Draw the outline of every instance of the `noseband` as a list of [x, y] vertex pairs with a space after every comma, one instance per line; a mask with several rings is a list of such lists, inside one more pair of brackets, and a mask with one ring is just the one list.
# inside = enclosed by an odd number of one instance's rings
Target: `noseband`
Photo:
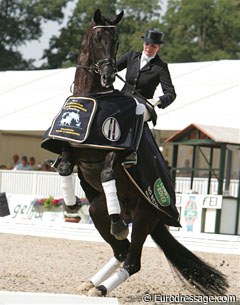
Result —
[[115, 26], [111, 25], [105, 25], [107, 26], [101, 25], [99, 26], [94, 26], [91, 33], [90, 40], [90, 46], [93, 56], [93, 60], [92, 64], [88, 66], [82, 65], [78, 65], [75, 67], [80, 68], [84, 68], [88, 70], [89, 71], [93, 71], [98, 74], [101, 75], [103, 70], [102, 68], [103, 64], [105, 66], [110, 65], [114, 67], [114, 70], [116, 70], [116, 56], [119, 43], [117, 39], [114, 57], [112, 58], [106, 58], [98, 60], [96, 60], [96, 56], [94, 47], [93, 46], [93, 31], [98, 28], [115, 28]]

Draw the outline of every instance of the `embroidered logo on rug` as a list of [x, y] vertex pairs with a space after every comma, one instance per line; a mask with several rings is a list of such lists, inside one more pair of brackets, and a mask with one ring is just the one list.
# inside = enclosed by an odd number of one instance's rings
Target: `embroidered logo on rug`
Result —
[[81, 119], [80, 115], [80, 111], [67, 111], [63, 113], [61, 118], [59, 119], [61, 120], [57, 123], [61, 126], [70, 127], [80, 128], [81, 124], [80, 118]]
[[120, 138], [121, 134], [121, 132], [119, 124], [116, 118], [112, 117], [108, 117], [103, 123], [102, 128], [103, 135], [109, 140], [112, 141], [116, 141]]
[[50, 129], [49, 135], [57, 139], [62, 139], [80, 143], [84, 142], [87, 138], [89, 134], [91, 125], [96, 111], [97, 106], [95, 99], [84, 97], [78, 97], [70, 96], [66, 101], [63, 107], [57, 116], [56, 116]]
[[161, 179], [159, 178], [155, 181], [154, 186], [154, 194], [157, 200], [161, 206], [169, 206], [170, 204], [170, 197]]

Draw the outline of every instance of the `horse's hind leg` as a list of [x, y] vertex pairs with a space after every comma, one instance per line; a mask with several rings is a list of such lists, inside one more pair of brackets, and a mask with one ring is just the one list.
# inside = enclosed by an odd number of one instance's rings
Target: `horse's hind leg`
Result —
[[97, 287], [90, 290], [89, 294], [95, 293], [96, 296], [96, 290], [101, 291], [101, 295], [105, 295], [110, 292], [121, 284], [128, 279], [128, 277], [136, 273], [140, 270], [141, 266], [141, 257], [143, 245], [148, 235], [153, 229], [156, 225], [158, 220], [151, 212], [151, 209], [139, 209], [141, 210], [135, 211], [135, 215], [132, 229], [131, 241], [128, 255], [124, 261], [123, 267], [118, 270], [109, 277], [104, 281]]
[[[116, 271], [127, 256], [129, 249], [129, 242], [127, 239], [123, 240], [117, 240], [110, 232], [110, 218], [107, 213], [105, 202], [104, 194], [101, 194], [94, 199], [91, 203], [89, 211], [92, 219], [97, 229], [104, 240], [109, 243], [112, 248], [114, 253], [114, 257], [102, 268], [93, 276], [91, 278], [88, 282], [83, 283], [79, 288], [81, 292], [90, 290], [90, 289], [98, 286]], [[102, 294], [101, 290], [94, 289], [89, 292], [90, 295], [96, 295], [101, 296]]]
[[117, 156], [116, 152], [111, 151], [107, 154], [105, 159], [104, 166], [101, 173], [101, 179], [102, 185], [106, 198], [107, 207], [108, 213], [111, 218], [111, 227], [110, 231], [112, 235], [114, 235], [116, 239], [122, 240], [127, 238], [129, 232], [127, 224], [123, 221], [120, 217], [121, 210], [119, 200], [117, 195], [117, 191], [116, 182], [114, 174], [114, 163]]

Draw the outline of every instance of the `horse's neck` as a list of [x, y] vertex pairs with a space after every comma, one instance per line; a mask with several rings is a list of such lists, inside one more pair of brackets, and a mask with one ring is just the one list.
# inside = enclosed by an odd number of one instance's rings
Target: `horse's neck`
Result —
[[100, 79], [100, 75], [96, 73], [91, 69], [90, 70], [86, 67], [90, 67], [91, 63], [93, 62], [87, 58], [86, 58], [80, 54], [77, 65], [74, 82], [74, 95], [81, 96], [79, 95], [84, 95], [90, 93], [95, 93], [109, 91], [106, 88], [101, 85]]

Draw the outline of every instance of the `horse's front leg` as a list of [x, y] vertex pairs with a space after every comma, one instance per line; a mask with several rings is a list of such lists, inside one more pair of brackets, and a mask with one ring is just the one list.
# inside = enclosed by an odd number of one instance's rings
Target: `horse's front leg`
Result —
[[82, 206], [79, 198], [76, 197], [75, 194], [73, 182], [73, 173], [74, 163], [73, 150], [71, 146], [66, 142], [63, 142], [62, 153], [59, 164], [57, 165], [57, 169], [59, 173], [60, 177], [62, 194], [63, 194], [64, 203], [63, 207], [66, 212], [72, 214], [78, 213], [80, 209]]
[[127, 238], [129, 232], [127, 224], [122, 220], [120, 214], [121, 214], [121, 210], [117, 192], [114, 168], [117, 156], [117, 153], [111, 150], [106, 156], [104, 164], [101, 174], [101, 181], [103, 189], [105, 194], [107, 206], [108, 213], [111, 218], [111, 227], [110, 231], [112, 235], [114, 235], [116, 239], [122, 240]]
[[67, 142], [63, 142], [61, 159], [57, 167], [57, 169], [60, 175], [63, 176], [69, 176], [72, 174], [74, 166], [73, 161], [73, 153], [72, 148]]

